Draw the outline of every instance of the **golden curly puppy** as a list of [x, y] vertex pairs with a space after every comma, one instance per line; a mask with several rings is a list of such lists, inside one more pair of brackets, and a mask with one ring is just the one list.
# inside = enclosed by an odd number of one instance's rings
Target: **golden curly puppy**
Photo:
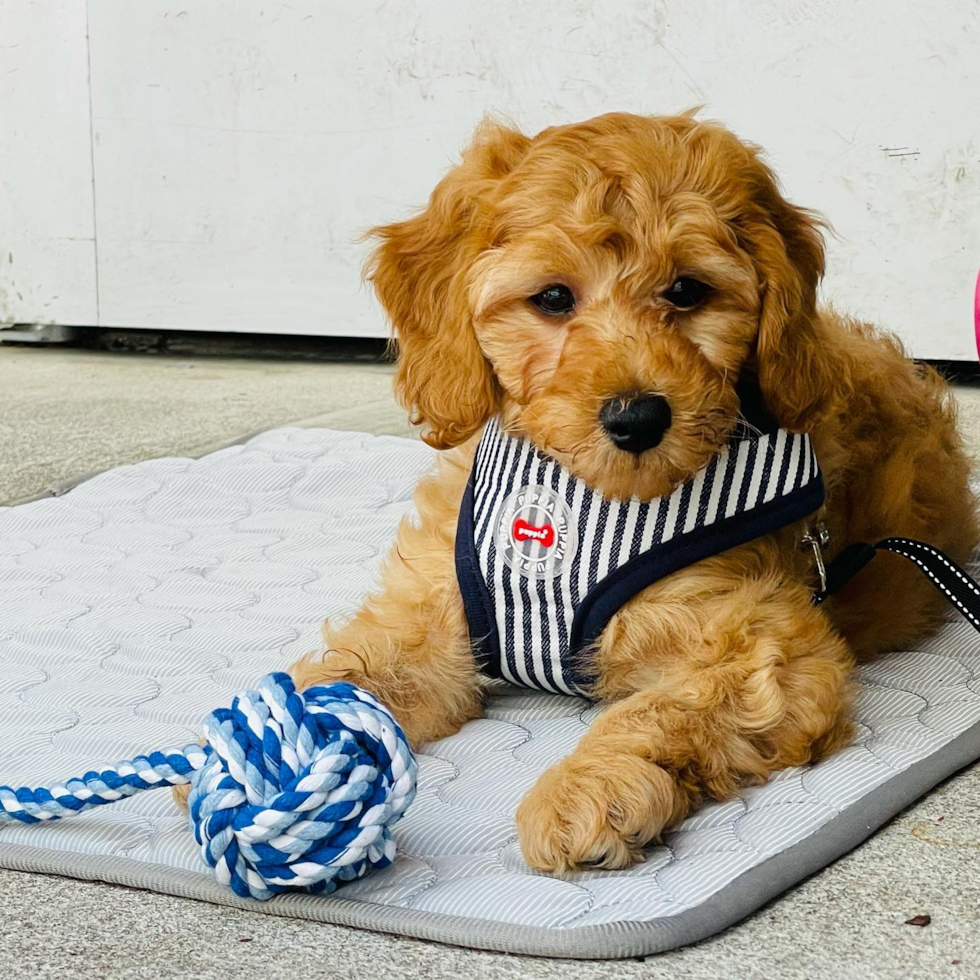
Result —
[[[584, 123], [548, 129], [533, 138], [494, 123], [481, 126], [463, 161], [439, 183], [423, 213], [379, 229], [369, 274], [400, 340], [396, 391], [431, 446], [449, 451], [417, 491], [418, 518], [402, 523], [379, 590], [346, 625], [325, 627], [326, 653], [299, 661], [291, 672], [302, 687], [342, 678], [366, 687], [391, 707], [415, 744], [448, 735], [480, 714], [484, 686], [470, 640], [453, 558], [457, 519], [479, 432], [492, 416], [608, 498], [646, 500], [672, 492], [724, 448], [739, 419], [738, 378], [752, 379], [774, 421], [790, 431], [810, 433], [826, 486], [825, 520], [831, 534], [828, 557], [848, 543], [898, 534], [925, 539], [962, 562], [978, 539], [975, 509], [950, 395], [935, 371], [909, 362], [896, 339], [816, 305], [815, 292], [825, 264], [819, 220], [786, 201], [759, 153], [719, 125], [683, 116], [658, 118], [613, 113]], [[529, 864], [554, 873], [584, 865], [618, 869], [640, 859], [642, 847], [683, 818], [703, 798], [726, 798], [742, 784], [831, 753], [850, 739], [849, 675], [855, 658], [910, 644], [935, 625], [946, 609], [942, 598], [911, 564], [887, 554], [821, 607], [813, 605], [813, 554], [800, 546], [804, 521], [679, 570], [642, 590], [617, 611], [590, 650], [594, 695], [609, 704], [572, 754], [541, 776], [516, 814], [521, 844]], [[641, 404], [618, 429], [608, 415]]]

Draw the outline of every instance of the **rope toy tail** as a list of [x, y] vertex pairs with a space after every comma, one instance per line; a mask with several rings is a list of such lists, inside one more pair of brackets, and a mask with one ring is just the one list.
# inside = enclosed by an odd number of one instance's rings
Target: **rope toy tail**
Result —
[[332, 892], [339, 883], [361, 877], [367, 870], [389, 866], [397, 851], [390, 831], [415, 796], [417, 763], [402, 730], [387, 709], [370, 694], [349, 683], [335, 683], [298, 693], [289, 675], [276, 672], [261, 679], [256, 690], [237, 695], [230, 708], [218, 708], [206, 718], [206, 744], [142, 755], [45, 789], [0, 787], [0, 826], [15, 821], [31, 824], [59, 819], [151, 789], [192, 783], [188, 801], [191, 825], [205, 861], [214, 869], [216, 878], [240, 896], [264, 900], [284, 891]]

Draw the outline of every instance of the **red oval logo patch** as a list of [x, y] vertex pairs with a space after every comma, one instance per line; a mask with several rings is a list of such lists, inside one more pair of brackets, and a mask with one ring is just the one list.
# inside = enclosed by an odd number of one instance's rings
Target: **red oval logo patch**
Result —
[[512, 533], [516, 541], [536, 541], [545, 548], [551, 548], [555, 541], [555, 529], [551, 524], [535, 525], [529, 523], [522, 518], [517, 518], [513, 524]]

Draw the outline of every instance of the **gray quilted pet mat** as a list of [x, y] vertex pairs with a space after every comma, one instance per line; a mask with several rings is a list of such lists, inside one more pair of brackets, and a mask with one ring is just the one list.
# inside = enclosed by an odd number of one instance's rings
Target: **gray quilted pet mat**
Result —
[[[266, 903], [244, 902], [213, 882], [168, 791], [151, 792], [55, 825], [0, 828], [0, 866], [112, 882], [229, 905], [496, 950], [569, 957], [617, 957], [658, 952], [705, 937], [727, 926], [848, 850], [933, 785], [980, 755], [980, 643], [973, 629], [958, 618], [918, 650], [895, 654], [862, 668], [858, 736], [853, 746], [815, 767], [785, 771], [734, 801], [703, 807], [629, 871], [583, 873], [561, 880], [531, 872], [523, 863], [512, 821], [518, 801], [540, 772], [572, 749], [598, 710], [581, 700], [501, 687], [484, 718], [422, 752], [418, 797], [396, 831], [400, 855], [393, 866], [327, 896], [287, 895]], [[285, 427], [199, 459], [159, 459], [97, 475], [65, 496], [0, 510], [0, 783], [37, 785], [82, 772], [92, 764], [195, 739], [202, 716], [265, 673], [317, 647], [321, 618], [352, 612], [371, 583], [399, 518], [411, 512], [412, 485], [433, 460], [430, 449], [408, 440]]]

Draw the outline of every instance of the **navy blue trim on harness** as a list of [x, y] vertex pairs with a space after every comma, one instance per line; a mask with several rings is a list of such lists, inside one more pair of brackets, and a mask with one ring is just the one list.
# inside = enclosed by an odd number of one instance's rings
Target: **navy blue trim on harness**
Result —
[[[492, 603], [479, 567], [473, 532], [474, 522], [474, 474], [471, 470], [462, 499], [455, 541], [455, 556], [457, 575], [470, 637], [480, 668], [493, 676], [501, 678], [500, 669], [493, 669], [499, 660], [499, 639]], [[498, 656], [492, 655], [495, 650]]]

